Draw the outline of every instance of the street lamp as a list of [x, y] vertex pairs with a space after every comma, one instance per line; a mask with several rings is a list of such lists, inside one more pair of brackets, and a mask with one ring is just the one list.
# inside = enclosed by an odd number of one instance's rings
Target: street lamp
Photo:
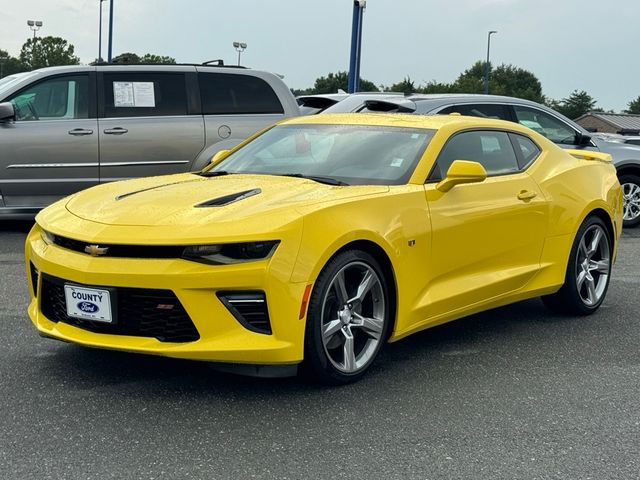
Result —
[[101, 63], [102, 61], [101, 53], [102, 29], [102, 25], [103, 23], [102, 18], [102, 14], [103, 12], [102, 3], [107, 0], [99, 0], [99, 41], [98, 52], [97, 63]]
[[490, 65], [489, 67], [490, 49], [490, 45], [491, 35], [499, 32], [493, 30], [488, 32], [487, 55], [486, 63], [485, 65], [484, 88], [484, 93], [485, 95], [489, 93], [489, 73]]
[[41, 21], [27, 20], [27, 24], [29, 27], [33, 32], [34, 40], [36, 36], [36, 32], [43, 26], [43, 22]]
[[235, 42], [234, 40], [233, 45], [234, 49], [235, 48], [238, 53], [238, 61], [237, 65], [240, 66], [240, 62], [241, 54], [247, 48], [247, 44], [242, 42]]
[[366, 0], [354, 0], [353, 5], [352, 30], [348, 84], [348, 93], [354, 93], [359, 90], [360, 78], [360, 67], [362, 36], [362, 29], [363, 17], [366, 6]]
[[108, 41], [108, 47], [107, 60], [110, 65], [112, 62], [112, 55], [113, 39], [114, 5], [114, 0], [110, 0], [109, 4], [109, 18]]

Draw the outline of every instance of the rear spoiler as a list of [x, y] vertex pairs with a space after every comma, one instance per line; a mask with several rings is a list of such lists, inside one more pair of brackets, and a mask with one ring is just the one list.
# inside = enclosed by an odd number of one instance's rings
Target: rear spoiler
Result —
[[610, 154], [599, 152], [581, 150], [569, 149], [564, 150], [574, 157], [586, 160], [592, 160], [611, 163], [612, 161], [612, 157]]
[[369, 111], [384, 112], [388, 112], [411, 113], [415, 112], [417, 108], [415, 102], [402, 98], [396, 99], [374, 100], [367, 100], [363, 103]]

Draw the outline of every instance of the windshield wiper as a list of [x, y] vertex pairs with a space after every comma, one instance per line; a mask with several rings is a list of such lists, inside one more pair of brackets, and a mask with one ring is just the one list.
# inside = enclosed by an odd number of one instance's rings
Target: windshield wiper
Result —
[[311, 175], [307, 175], [300, 173], [288, 173], [279, 175], [282, 176], [300, 178], [308, 179], [324, 184], [338, 186], [349, 186], [349, 184], [333, 178], [331, 177]]
[[201, 176], [206, 177], [214, 177], [228, 175], [230, 174], [230, 172], [221, 170], [217, 171], [212, 171], [198, 172], [195, 174]]

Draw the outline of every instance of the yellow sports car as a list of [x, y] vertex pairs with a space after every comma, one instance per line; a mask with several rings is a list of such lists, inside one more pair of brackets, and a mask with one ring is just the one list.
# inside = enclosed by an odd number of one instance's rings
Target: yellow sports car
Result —
[[26, 264], [31, 290], [30, 318], [41, 335], [88, 346], [217, 362], [257, 374], [285, 374], [300, 369], [326, 383], [346, 383], [360, 378], [371, 365], [384, 343], [466, 315], [540, 295], [548, 306], [575, 314], [592, 314], [604, 301], [622, 225], [622, 192], [608, 154], [563, 150], [533, 131], [510, 122], [458, 116], [334, 115], [290, 119], [253, 137], [231, 151], [220, 152], [203, 172], [133, 180], [101, 185], [68, 197], [40, 212], [26, 242]]

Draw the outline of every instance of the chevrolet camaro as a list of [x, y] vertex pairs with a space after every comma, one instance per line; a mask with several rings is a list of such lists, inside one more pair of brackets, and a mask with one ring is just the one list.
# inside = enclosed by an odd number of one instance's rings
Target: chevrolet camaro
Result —
[[592, 314], [604, 301], [623, 221], [622, 192], [609, 156], [598, 152], [563, 150], [534, 131], [514, 123], [455, 115], [425, 117], [393, 114], [338, 114], [291, 119], [267, 129], [230, 151], [219, 152], [202, 172], [131, 180], [101, 185], [67, 197], [42, 211], [26, 240], [26, 266], [31, 295], [28, 313], [40, 335], [87, 346], [215, 362], [257, 374], [304, 372], [322, 382], [338, 384], [358, 380], [370, 367], [384, 343], [396, 341], [412, 333], [481, 311], [540, 295], [550, 309], [576, 315]]

